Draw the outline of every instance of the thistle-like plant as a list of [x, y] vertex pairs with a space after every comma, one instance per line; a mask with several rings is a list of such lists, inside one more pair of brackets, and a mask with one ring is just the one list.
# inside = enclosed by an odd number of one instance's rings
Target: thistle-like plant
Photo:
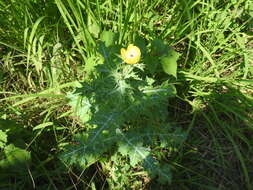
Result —
[[[152, 152], [152, 148], [157, 147], [168, 149], [175, 146], [184, 139], [183, 133], [178, 129], [173, 128], [168, 122], [168, 109], [167, 107], [168, 99], [176, 95], [176, 88], [167, 80], [156, 80], [159, 70], [159, 66], [156, 71], [150, 72], [148, 64], [145, 57], [138, 63], [134, 64], [126, 64], [126, 49], [122, 57], [119, 56], [120, 46], [114, 44], [113, 40], [102, 39], [98, 49], [102, 56], [103, 61], [94, 62], [93, 67], [89, 68], [86, 79], [82, 81], [73, 93], [69, 94], [70, 104], [75, 112], [85, 125], [85, 132], [79, 133], [73, 137], [77, 143], [67, 146], [65, 152], [61, 155], [61, 159], [68, 164], [76, 164], [82, 167], [87, 167], [97, 161], [104, 157], [110, 158], [110, 155], [117, 153], [128, 158], [131, 167], [136, 167], [139, 163], [147, 170], [151, 177], [158, 177], [161, 182], [168, 182], [172, 179], [168, 164], [161, 165], [156, 157]], [[156, 64], [161, 63], [164, 58], [168, 59], [172, 50], [168, 49], [164, 50], [163, 54], [157, 56]], [[149, 56], [153, 55], [157, 52], [153, 50], [148, 52]], [[139, 48], [132, 45], [131, 47]]]

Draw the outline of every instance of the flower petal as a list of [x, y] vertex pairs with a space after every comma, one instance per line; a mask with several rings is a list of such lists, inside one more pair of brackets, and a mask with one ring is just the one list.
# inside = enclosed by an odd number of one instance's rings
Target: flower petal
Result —
[[126, 57], [126, 52], [127, 52], [125, 48], [121, 48], [121, 55], [123, 60], [125, 61]]
[[139, 61], [141, 57], [141, 53], [140, 49], [136, 46], [135, 46], [132, 44], [130, 44], [127, 48], [127, 49], [122, 48], [121, 50], [121, 54], [123, 61], [129, 64], [134, 64], [138, 62], [139, 62]]

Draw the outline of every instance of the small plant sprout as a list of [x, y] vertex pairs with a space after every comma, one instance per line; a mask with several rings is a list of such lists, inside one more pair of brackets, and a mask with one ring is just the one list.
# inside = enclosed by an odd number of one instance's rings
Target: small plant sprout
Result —
[[128, 49], [122, 48], [121, 49], [121, 56], [124, 62], [128, 63], [129, 64], [135, 64], [139, 62], [140, 61], [141, 53], [140, 49], [136, 46], [135, 46], [132, 44], [131, 44], [126, 48]]

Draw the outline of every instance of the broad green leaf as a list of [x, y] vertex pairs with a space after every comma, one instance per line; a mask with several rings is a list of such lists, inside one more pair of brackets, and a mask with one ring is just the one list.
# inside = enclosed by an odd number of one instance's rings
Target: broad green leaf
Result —
[[4, 152], [6, 159], [0, 161], [0, 168], [5, 169], [10, 169], [12, 170], [21, 172], [25, 170], [25, 169], [29, 164], [31, 160], [31, 156], [29, 152], [23, 149], [19, 148], [12, 144], [9, 145], [4, 148]]
[[166, 55], [161, 58], [161, 61], [162, 67], [165, 73], [166, 73], [175, 77], [176, 79], [177, 77], [177, 61], [180, 55], [180, 54], [173, 50], [170, 50]]
[[0, 130], [0, 148], [4, 148], [5, 144], [6, 146], [7, 140], [7, 135], [4, 131]]
[[31, 135], [30, 131], [25, 129], [23, 125], [17, 124], [15, 121], [11, 120], [0, 119], [0, 129], [2, 129], [8, 136], [8, 142], [14, 143], [15, 145], [19, 144], [21, 148], [23, 144], [23, 143], [20, 144], [19, 142]]
[[103, 31], [100, 36], [100, 40], [104, 42], [106, 47], [108, 47], [114, 45], [116, 40], [117, 40], [118, 36], [119, 35], [111, 31]]
[[249, 6], [249, 14], [252, 18], [251, 19], [252, 21], [253, 15], [253, 3], [250, 3]]
[[97, 22], [92, 19], [91, 16], [88, 16], [88, 24], [87, 22], [88, 31], [96, 38], [98, 38], [100, 32], [100, 28]]

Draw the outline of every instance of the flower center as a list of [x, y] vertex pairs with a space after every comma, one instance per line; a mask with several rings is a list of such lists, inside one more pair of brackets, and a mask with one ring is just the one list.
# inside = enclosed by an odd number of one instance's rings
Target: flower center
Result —
[[136, 56], [136, 52], [132, 51], [130, 51], [129, 53], [128, 51], [127, 57], [130, 58], [134, 58]]

